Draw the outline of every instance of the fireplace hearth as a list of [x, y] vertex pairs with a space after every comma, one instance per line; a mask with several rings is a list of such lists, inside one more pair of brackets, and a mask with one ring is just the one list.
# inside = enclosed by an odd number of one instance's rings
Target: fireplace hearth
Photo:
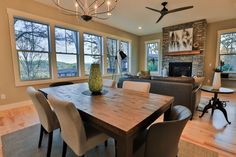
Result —
[[169, 65], [169, 76], [177, 77], [181, 76], [185, 76], [190, 77], [192, 76], [192, 63], [190, 62], [170, 62]]

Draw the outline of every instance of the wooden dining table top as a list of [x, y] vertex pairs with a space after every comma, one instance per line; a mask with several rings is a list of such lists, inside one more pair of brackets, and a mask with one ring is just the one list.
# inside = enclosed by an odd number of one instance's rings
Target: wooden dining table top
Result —
[[47, 96], [49, 94], [63, 100], [72, 102], [81, 113], [85, 113], [88, 117], [92, 117], [98, 122], [104, 123], [101, 125], [106, 125], [112, 129], [119, 132], [123, 134], [128, 134], [135, 130], [146, 118], [151, 116], [154, 114], [161, 114], [165, 112], [170, 106], [173, 103], [174, 99], [173, 97], [155, 94], [138, 92], [137, 91], [129, 90], [118, 88], [103, 88], [108, 91], [106, 94], [102, 95], [91, 96], [83, 94], [84, 91], [88, 90], [88, 83], [79, 83], [81, 84], [76, 84], [54, 87], [43, 88], [39, 90]]

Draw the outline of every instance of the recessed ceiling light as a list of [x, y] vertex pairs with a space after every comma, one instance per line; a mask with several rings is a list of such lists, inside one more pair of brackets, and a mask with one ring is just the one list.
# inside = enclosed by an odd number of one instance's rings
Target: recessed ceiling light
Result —
[[143, 28], [140, 26], [137, 28], [140, 30]]

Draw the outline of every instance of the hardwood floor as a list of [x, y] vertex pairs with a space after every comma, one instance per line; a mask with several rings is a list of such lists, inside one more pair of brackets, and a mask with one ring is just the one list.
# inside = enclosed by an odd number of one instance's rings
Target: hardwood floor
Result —
[[[185, 128], [181, 138], [185, 140], [202, 146], [215, 151], [219, 153], [220, 157], [236, 157], [236, 93], [232, 94], [226, 95], [220, 95], [220, 99], [223, 100], [227, 100], [229, 101], [226, 107], [226, 108], [228, 115], [229, 121], [232, 121], [231, 125], [228, 125], [228, 124], [225, 119], [222, 112], [216, 109], [213, 115], [212, 117], [211, 115], [211, 110], [207, 113], [201, 118], [199, 118], [199, 116], [201, 112], [197, 112], [194, 116], [193, 120], [188, 122], [187, 126]], [[203, 92], [205, 93], [202, 93], [202, 99], [209, 100], [212, 96], [212, 94]]]
[[[198, 118], [201, 112], [197, 112], [194, 116], [193, 120], [188, 122], [187, 126], [185, 128], [181, 138], [184, 140], [188, 141], [215, 151], [219, 153], [219, 157], [236, 157], [236, 92], [235, 94], [225, 95], [220, 95], [220, 99], [224, 100], [228, 100], [230, 101], [226, 107], [228, 114], [229, 120], [233, 123], [228, 126], [223, 115], [220, 111], [216, 110], [213, 116], [210, 116], [211, 112], [206, 113], [202, 118]], [[0, 111], [0, 136], [35, 124], [39, 122], [36, 111], [33, 106], [26, 105], [28, 106], [20, 107], [8, 110]], [[210, 99], [212, 95], [204, 92], [202, 95], [202, 99], [206, 101]], [[2, 146], [0, 140], [0, 157], [2, 156]]]

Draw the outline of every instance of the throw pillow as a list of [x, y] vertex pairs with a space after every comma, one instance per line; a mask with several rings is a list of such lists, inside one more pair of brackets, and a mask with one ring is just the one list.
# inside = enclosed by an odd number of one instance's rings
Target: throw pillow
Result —
[[139, 78], [146, 79], [150, 79], [151, 78], [150, 71], [141, 71]]

